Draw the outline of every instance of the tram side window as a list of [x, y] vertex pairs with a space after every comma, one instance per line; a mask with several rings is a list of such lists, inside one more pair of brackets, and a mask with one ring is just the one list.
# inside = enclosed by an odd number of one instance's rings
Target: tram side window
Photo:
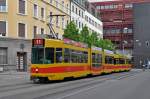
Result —
[[96, 54], [94, 53], [92, 53], [92, 67], [97, 67], [96, 64]]
[[62, 63], [63, 59], [62, 52], [62, 48], [56, 48], [56, 63]]
[[84, 57], [85, 62], [83, 63], [88, 63], [88, 52], [84, 52], [85, 59]]
[[46, 64], [50, 64], [54, 63], [54, 48], [45, 48], [45, 59], [44, 63]]
[[131, 64], [131, 60], [127, 59], [126, 62], [127, 64]]
[[102, 55], [101, 54], [97, 54], [97, 58], [98, 56], [97, 61], [98, 63], [102, 63]]
[[66, 48], [64, 50], [64, 62], [66, 63], [70, 63], [70, 49]]
[[119, 64], [119, 59], [114, 59], [114, 64]]
[[123, 59], [122, 62], [122, 64], [125, 64], [125, 59]]
[[100, 67], [101, 66], [102, 58], [101, 54], [98, 54], [92, 53], [92, 66], [95, 67]]
[[125, 60], [123, 59], [119, 59], [119, 63], [121, 64], [125, 64]]
[[106, 56], [105, 59], [105, 63], [108, 64], [109, 62], [109, 56]]
[[92, 53], [92, 63], [96, 63], [95, 60], [95, 53]]
[[108, 64], [113, 64], [113, 57], [109, 56], [106, 56], [105, 59], [105, 63]]
[[78, 63], [78, 52], [74, 50], [71, 50], [71, 62], [74, 63]]
[[102, 60], [102, 55], [100, 54], [96, 54], [96, 66], [99, 67], [101, 66]]
[[78, 52], [78, 63], [82, 63], [82, 57], [83, 53], [79, 51]]

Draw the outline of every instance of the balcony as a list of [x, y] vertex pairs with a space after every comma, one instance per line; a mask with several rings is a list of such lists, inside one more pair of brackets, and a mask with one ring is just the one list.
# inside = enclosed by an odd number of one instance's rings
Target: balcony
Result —
[[133, 40], [133, 33], [112, 33], [114, 34], [110, 33], [106, 33], [108, 34], [104, 34], [104, 38], [107, 39], [109, 39], [113, 41], [117, 41], [128, 40], [126, 41], [130, 40]]
[[133, 44], [128, 44], [122, 45], [120, 44], [115, 44], [117, 49], [123, 49], [123, 45], [124, 47], [126, 49], [133, 49]]
[[107, 27], [112, 26], [123, 27], [121, 26], [132, 25], [133, 23], [133, 21], [131, 20], [125, 21], [119, 20], [114, 21], [110, 22], [111, 21], [107, 22], [103, 22], [103, 26], [107, 28]]
[[0, 12], [7, 12], [8, 10], [8, 6], [0, 6]]

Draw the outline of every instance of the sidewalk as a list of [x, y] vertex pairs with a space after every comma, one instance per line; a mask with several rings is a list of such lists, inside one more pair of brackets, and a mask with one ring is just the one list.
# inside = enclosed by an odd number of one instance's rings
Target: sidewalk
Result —
[[0, 86], [4, 86], [14, 84], [27, 83], [28, 82], [29, 84], [30, 80], [30, 73], [29, 72], [25, 72], [11, 71], [6, 71], [4, 72], [0, 72]]
[[28, 71], [24, 72], [16, 71], [10, 70], [12, 71], [8, 71], [0, 72], [0, 75], [27, 75], [31, 73]]
[[[30, 71], [23, 72], [12, 70], [10, 71], [8, 71], [0, 72], [0, 75], [30, 75]], [[132, 71], [142, 71], [142, 69], [132, 69]], [[148, 70], [147, 68], [146, 70]]]

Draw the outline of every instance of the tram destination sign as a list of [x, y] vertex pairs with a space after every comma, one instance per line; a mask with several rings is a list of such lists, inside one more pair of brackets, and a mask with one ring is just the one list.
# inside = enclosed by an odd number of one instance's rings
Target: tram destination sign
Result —
[[32, 47], [44, 47], [45, 44], [45, 40], [43, 39], [33, 39], [32, 42]]

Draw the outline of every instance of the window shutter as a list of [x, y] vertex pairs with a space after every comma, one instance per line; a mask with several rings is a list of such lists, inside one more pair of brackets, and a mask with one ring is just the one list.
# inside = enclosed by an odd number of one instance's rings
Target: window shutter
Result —
[[19, 25], [18, 30], [19, 28], [18, 33], [19, 31], [18, 35], [19, 33], [19, 37], [25, 37], [25, 24], [21, 23], [19, 23]]
[[25, 14], [25, 1], [23, 0], [19, 0], [19, 13]]
[[0, 34], [6, 34], [6, 22], [4, 21], [0, 21]]

